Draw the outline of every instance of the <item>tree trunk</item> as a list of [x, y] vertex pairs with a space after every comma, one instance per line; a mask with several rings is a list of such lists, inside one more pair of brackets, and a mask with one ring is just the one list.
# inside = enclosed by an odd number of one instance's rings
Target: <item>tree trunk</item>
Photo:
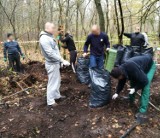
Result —
[[107, 6], [106, 19], [106, 34], [108, 32], [109, 28], [109, 4], [108, 0], [106, 0]]
[[[37, 42], [39, 39], [40, 28], [40, 24], [41, 10], [41, 5], [42, 3], [41, 2], [43, 1], [39, 0], [38, 5], [38, 11], [37, 24], [37, 33], [36, 31], [37, 37]], [[36, 45], [35, 51], [36, 53], [39, 45], [39, 44], [38, 42]]]
[[79, 20], [79, 0], [77, 0], [77, 4], [76, 15], [76, 38], [77, 42], [78, 40], [79, 26], [78, 24]]
[[121, 0], [118, 0], [120, 13], [121, 25], [121, 31], [119, 35], [119, 43], [122, 44], [123, 44], [123, 36], [124, 30], [124, 26], [123, 13], [121, 2]]
[[70, 0], [67, 0], [67, 6], [66, 11], [65, 24], [65, 32], [67, 32], [69, 28], [68, 22], [70, 21], [68, 21], [69, 15], [69, 8]]
[[117, 0], [114, 0], [115, 10], [116, 17], [117, 27], [118, 41], [119, 44], [123, 44], [123, 40], [124, 26], [123, 13], [121, 3], [121, 1], [119, 0], [118, 1], [120, 13], [121, 24], [121, 28], [120, 30], [120, 25], [118, 13], [117, 2]]
[[101, 0], [94, 0], [95, 2], [96, 7], [99, 17], [99, 23], [101, 31], [104, 31], [105, 33], [105, 21], [103, 12], [101, 4]]

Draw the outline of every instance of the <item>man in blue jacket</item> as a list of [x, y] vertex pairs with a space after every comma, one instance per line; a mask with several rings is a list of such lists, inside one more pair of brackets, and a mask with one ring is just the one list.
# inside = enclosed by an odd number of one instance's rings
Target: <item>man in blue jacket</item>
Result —
[[7, 40], [8, 41], [4, 42], [4, 59], [5, 63], [7, 60], [7, 56], [8, 56], [9, 64], [9, 68], [15, 69], [14, 68], [15, 64], [16, 66], [16, 71], [19, 72], [21, 71], [20, 54], [24, 60], [25, 56], [24, 55], [22, 52], [20, 47], [19, 46], [18, 42], [16, 41], [14, 41], [14, 39], [13, 34], [9, 33], [8, 35], [7, 33]]
[[119, 80], [116, 92], [113, 96], [112, 99], [116, 99], [119, 95], [121, 91], [122, 91], [127, 80], [130, 80], [131, 82], [131, 87], [129, 90], [130, 100], [131, 104], [133, 104], [135, 99], [135, 94], [138, 90], [142, 90], [140, 101], [140, 104], [139, 113], [136, 114], [136, 117], [142, 116], [146, 114], [149, 102], [150, 92], [150, 86], [154, 75], [156, 70], [156, 66], [152, 59], [151, 55], [142, 55], [144, 56], [140, 56], [134, 57], [130, 59], [119, 67], [115, 67], [111, 72], [111, 76]]
[[108, 51], [110, 47], [110, 43], [109, 40], [108, 35], [104, 34], [106, 33], [101, 32], [99, 26], [95, 25], [93, 25], [92, 28], [92, 33], [88, 35], [87, 39], [84, 46], [84, 52], [83, 57], [86, 57], [88, 52], [88, 48], [90, 44], [90, 68], [94, 68], [95, 67], [101, 69], [104, 67], [104, 55], [105, 49]]

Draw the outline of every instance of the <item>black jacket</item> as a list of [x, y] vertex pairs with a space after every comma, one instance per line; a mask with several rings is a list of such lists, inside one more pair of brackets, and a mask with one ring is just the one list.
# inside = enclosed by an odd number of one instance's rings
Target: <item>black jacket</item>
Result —
[[68, 34], [69, 35], [66, 35], [64, 39], [61, 39], [62, 44], [63, 43], [66, 43], [66, 46], [63, 47], [66, 48], [70, 51], [76, 50], [75, 44], [72, 36]]
[[124, 33], [125, 36], [131, 39], [131, 46], [142, 46], [140, 47], [144, 46], [145, 42], [145, 39], [143, 34], [139, 33]]
[[122, 90], [123, 89], [126, 82], [126, 80], [131, 80], [135, 86], [132, 87], [136, 89], [136, 91], [140, 89], [143, 89], [148, 83], [148, 79], [146, 74], [148, 73], [153, 63], [152, 57], [149, 55], [142, 55], [144, 56], [140, 56], [134, 57], [130, 59], [125, 63], [120, 66], [119, 67], [123, 73], [124, 75], [124, 77], [121, 81], [120, 79], [117, 87], [116, 92], [118, 95]]

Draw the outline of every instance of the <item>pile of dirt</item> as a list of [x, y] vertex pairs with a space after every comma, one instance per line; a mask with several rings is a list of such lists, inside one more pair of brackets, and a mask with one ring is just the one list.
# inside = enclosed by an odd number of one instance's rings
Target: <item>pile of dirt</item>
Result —
[[[57, 101], [59, 105], [53, 109], [48, 108], [46, 105], [46, 94], [47, 76], [43, 64], [38, 62], [29, 63], [24, 66], [25, 72], [25, 76], [20, 79], [27, 77], [27, 74], [32, 76], [37, 80], [32, 81], [32, 77], [28, 78], [29, 82], [23, 81], [28, 86], [34, 86], [34, 89], [29, 90], [14, 96], [14, 98], [10, 98], [5, 101], [9, 104], [9, 107], [4, 106], [0, 106], [0, 131], [1, 137], [36, 137], [41, 138], [45, 137], [50, 138], [118, 138], [133, 124], [135, 120], [134, 115], [138, 109], [136, 106], [131, 108], [128, 101], [120, 98], [111, 102], [111, 103], [104, 107], [100, 109], [89, 109], [88, 102], [90, 93], [90, 89], [85, 85], [80, 84], [77, 80], [76, 75], [71, 72], [71, 70], [63, 69], [61, 74], [62, 78], [61, 93], [67, 97], [66, 99], [61, 101]], [[152, 138], [150, 137], [159, 138], [160, 136], [160, 113], [153, 108], [149, 106], [149, 123], [142, 126], [138, 126], [135, 131], [131, 132], [130, 138]], [[155, 105], [160, 107], [160, 92], [159, 94], [160, 87], [159, 85], [160, 79], [159, 69], [153, 81], [151, 91], [151, 100]], [[112, 92], [114, 92], [117, 82], [112, 79]], [[20, 82], [16, 76], [11, 79]], [[122, 94], [122, 95], [126, 95], [127, 86]], [[139, 97], [137, 95], [137, 107], [139, 103], [138, 101]], [[15, 83], [12, 87], [18, 87]], [[10, 90], [11, 88], [8, 84], [5, 88], [9, 87]], [[11, 80], [9, 76], [9, 80]]]

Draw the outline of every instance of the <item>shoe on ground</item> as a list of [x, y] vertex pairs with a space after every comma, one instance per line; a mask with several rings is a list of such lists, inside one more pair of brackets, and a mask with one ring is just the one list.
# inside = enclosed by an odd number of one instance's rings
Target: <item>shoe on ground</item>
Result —
[[147, 118], [147, 114], [146, 113], [142, 113], [138, 112], [137, 114], [136, 112], [135, 118]]
[[60, 99], [66, 99], [66, 96], [62, 95], [61, 95]]
[[57, 105], [59, 104], [55, 103], [51, 105], [48, 105], [49, 108], [53, 108], [59, 106]]
[[141, 123], [139, 124], [144, 124], [148, 122], [149, 120], [146, 113], [138, 113], [134, 116], [136, 117], [136, 122]]

